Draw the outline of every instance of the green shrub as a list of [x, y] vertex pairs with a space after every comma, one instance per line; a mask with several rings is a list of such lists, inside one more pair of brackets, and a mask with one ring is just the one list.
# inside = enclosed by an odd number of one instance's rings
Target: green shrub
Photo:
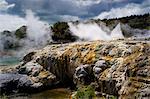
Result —
[[0, 99], [8, 99], [8, 98], [5, 94], [1, 94], [3, 95], [0, 95]]
[[26, 37], [27, 35], [26, 31], [27, 33], [27, 27], [26, 26], [22, 26], [22, 27], [16, 30], [15, 34], [16, 38], [21, 39]]
[[54, 24], [51, 28], [53, 34], [52, 35], [52, 39], [57, 42], [61, 42], [65, 43], [69, 42], [73, 42], [77, 40], [77, 37], [73, 35], [72, 34], [70, 30], [69, 29], [68, 23], [66, 22], [58, 22]]
[[77, 99], [93, 99], [91, 98], [96, 97], [95, 93], [95, 89], [90, 85], [89, 86], [85, 86], [80, 88], [79, 87], [75, 96]]

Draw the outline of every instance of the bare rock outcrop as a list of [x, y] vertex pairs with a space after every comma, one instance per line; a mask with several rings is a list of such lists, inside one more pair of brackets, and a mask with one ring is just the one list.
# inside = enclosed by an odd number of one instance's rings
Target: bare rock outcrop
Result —
[[141, 98], [150, 96], [150, 67], [149, 69], [150, 63], [150, 45], [149, 40], [138, 40], [126, 39], [124, 40], [102, 41], [84, 42], [80, 42], [64, 44], [50, 45], [40, 50], [35, 51], [25, 56], [21, 65], [16, 69], [18, 74], [22, 75], [26, 75], [31, 78], [34, 85], [49, 86], [56, 85], [70, 86], [82, 84], [89, 84], [93, 82], [98, 85], [96, 89], [100, 93], [109, 95], [113, 95], [121, 99], [124, 98]]

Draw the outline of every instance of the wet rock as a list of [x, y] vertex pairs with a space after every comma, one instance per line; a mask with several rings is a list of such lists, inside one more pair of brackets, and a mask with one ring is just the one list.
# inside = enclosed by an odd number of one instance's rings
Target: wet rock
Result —
[[92, 81], [93, 77], [92, 79], [93, 74], [92, 73], [92, 67], [89, 65], [80, 65], [80, 66], [76, 68], [74, 75], [74, 83], [77, 84], [88, 84]]
[[103, 93], [110, 94], [108, 95], [113, 95], [117, 96], [118, 94], [118, 90], [116, 86], [117, 81], [115, 80], [102, 80], [100, 81], [99, 82], [99, 89], [100, 87], [99, 91]]
[[147, 68], [140, 70], [137, 71], [137, 75], [139, 76], [146, 77], [150, 77], [150, 73], [149, 69], [145, 69]]
[[0, 93], [2, 94], [6, 92], [10, 92], [17, 88], [17, 81], [19, 80], [20, 76], [19, 75], [5, 74], [0, 74]]
[[33, 55], [37, 52], [31, 52], [29, 53], [25, 56], [23, 57], [23, 61], [26, 63], [32, 60], [33, 59]]
[[44, 71], [40, 72], [38, 76], [40, 76], [38, 77], [43, 79], [46, 78], [51, 74], [47, 71]]
[[21, 74], [25, 74], [35, 76], [37, 76], [43, 68], [40, 64], [36, 63], [31, 61], [31, 62], [26, 63], [24, 66], [20, 67], [18, 71], [20, 75]]
[[95, 77], [98, 77], [99, 74], [109, 67], [108, 64], [105, 60], [100, 60], [96, 62], [94, 68], [93, 66], [93, 70]]
[[147, 98], [148, 99], [150, 96], [150, 86], [149, 86], [145, 88], [142, 88], [144, 89], [137, 91], [139, 92], [139, 96], [141, 96], [138, 98], [142, 99], [143, 98]]
[[[20, 89], [21, 89], [24, 88], [22, 89], [31, 88], [32, 82], [31, 81], [27, 76], [18, 74], [0, 74], [0, 92], [1, 94], [6, 93], [10, 93], [16, 91], [20, 91]], [[28, 90], [23, 90], [26, 91]]]
[[43, 83], [39, 82], [37, 83], [35, 83], [31, 86], [35, 89], [42, 88], [43, 87]]
[[20, 92], [24, 92], [26, 93], [31, 92], [35, 92], [40, 91], [47, 88], [48, 87], [52, 86], [56, 84], [56, 76], [52, 75], [54, 74], [49, 74], [49, 75], [45, 77], [47, 78], [38, 78], [40, 79], [36, 82], [30, 77], [26, 75], [16, 74], [0, 74], [0, 94], [3, 95], [1, 94], [6, 93], [10, 94], [8, 93]]
[[42, 85], [43, 84], [45, 86], [51, 86], [57, 84], [58, 80], [55, 75], [47, 71], [42, 71], [37, 77], [39, 80], [38, 84], [40, 81]]
[[30, 81], [28, 76], [24, 76], [20, 78], [19, 81], [18, 86], [21, 87], [28, 87], [32, 85], [33, 83], [31, 80]]
[[122, 55], [123, 50], [118, 48], [112, 48], [114, 49], [110, 50], [108, 55], [114, 57], [114, 58], [119, 57]]

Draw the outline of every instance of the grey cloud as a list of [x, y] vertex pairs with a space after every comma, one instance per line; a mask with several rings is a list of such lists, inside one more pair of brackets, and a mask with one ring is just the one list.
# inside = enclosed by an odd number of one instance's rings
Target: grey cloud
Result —
[[143, 1], [147, 1], [145, 0], [8, 0], [6, 1], [10, 4], [15, 3], [16, 5], [13, 9], [9, 9], [9, 14], [16, 14], [22, 16], [24, 15], [25, 11], [25, 10], [30, 9], [38, 15], [41, 19], [46, 20], [50, 22], [60, 21], [64, 19], [62, 16], [69, 16], [70, 19], [70, 15], [71, 16], [75, 18], [76, 17], [84, 19], [91, 18], [97, 16], [101, 13], [103, 12], [107, 12], [111, 10], [112, 8], [116, 9], [117, 8], [122, 8], [131, 3], [135, 3], [140, 5]]
[[122, 7], [117, 8], [113, 8], [109, 11], [105, 11], [100, 14], [97, 16], [96, 15], [96, 20], [97, 18], [101, 19], [103, 19], [107, 18], [105, 19], [116, 18], [123, 17], [133, 15], [138, 15], [148, 13], [150, 13], [150, 4], [149, 6], [150, 2], [149, 0], [146, 1], [141, 4], [137, 4], [133, 3], [128, 4], [124, 7], [120, 8]]
[[4, 0], [0, 0], [0, 11], [5, 11], [9, 9], [10, 8], [12, 8], [16, 5], [14, 4], [9, 4]]

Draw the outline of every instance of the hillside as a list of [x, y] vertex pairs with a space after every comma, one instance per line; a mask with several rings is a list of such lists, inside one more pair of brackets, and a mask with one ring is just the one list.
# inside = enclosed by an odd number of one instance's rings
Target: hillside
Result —
[[[134, 15], [126, 17], [113, 19], [108, 19], [100, 20], [105, 23], [106, 23], [107, 26], [114, 26], [120, 22], [120, 23], [127, 24], [132, 28], [137, 29], [150, 29], [150, 14], [145, 14], [143, 15]], [[97, 20], [95, 21], [100, 21], [98, 20]]]

